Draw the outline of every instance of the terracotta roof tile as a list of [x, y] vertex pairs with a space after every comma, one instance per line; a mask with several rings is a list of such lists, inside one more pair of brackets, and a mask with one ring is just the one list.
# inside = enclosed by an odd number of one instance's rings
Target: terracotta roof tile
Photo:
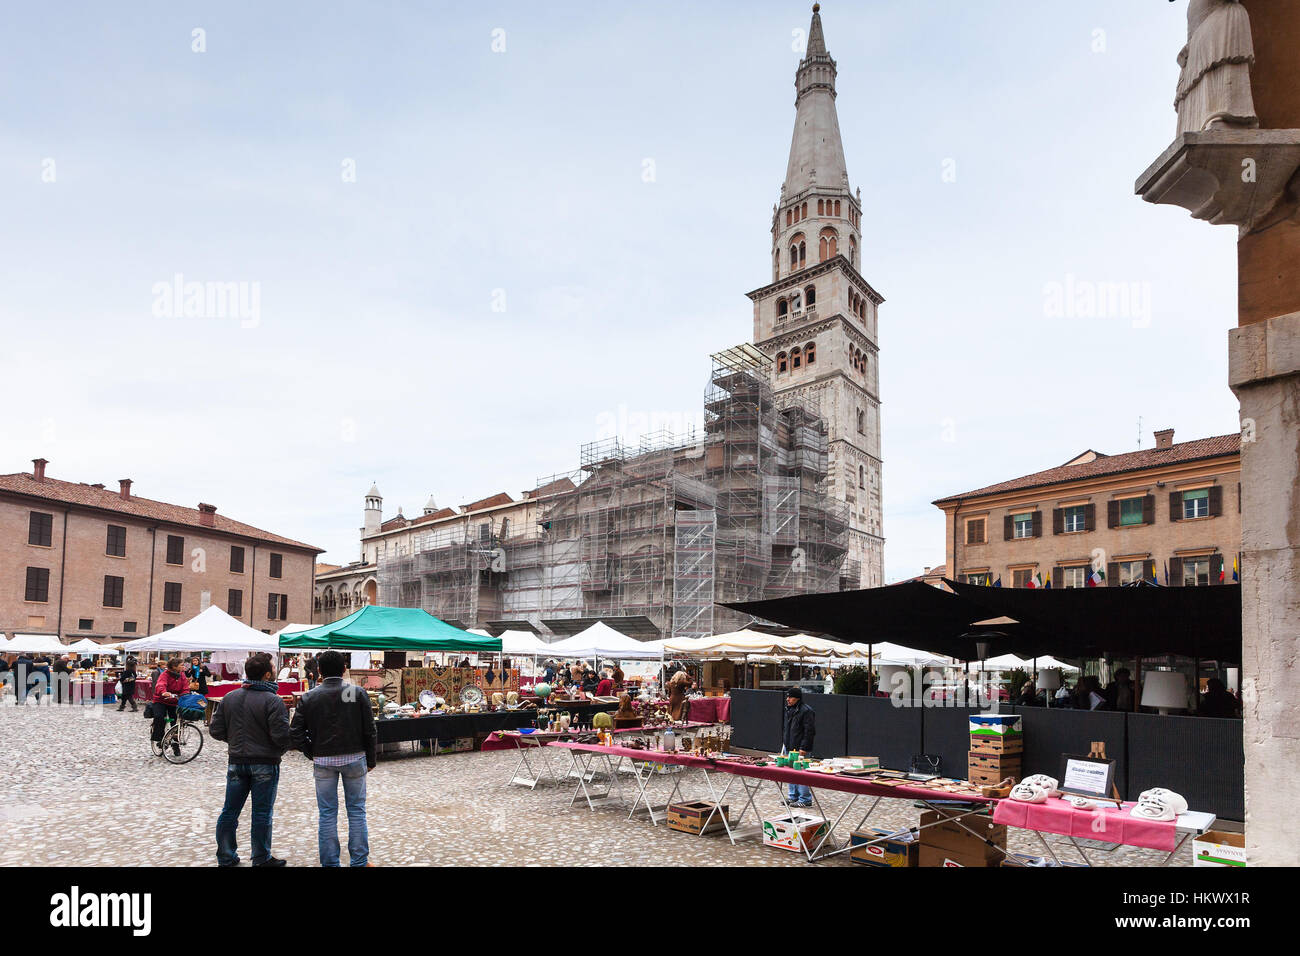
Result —
[[1100, 456], [1094, 460], [1074, 465], [1063, 465], [961, 494], [938, 499], [933, 504], [938, 505], [973, 498], [1092, 478], [1107, 476], [1240, 453], [1240, 434], [1232, 434], [1174, 444], [1166, 449], [1153, 448], [1115, 455]]
[[158, 521], [255, 539], [323, 554], [322, 549], [268, 532], [233, 520], [219, 513], [213, 515], [213, 526], [201, 524], [199, 510], [134, 496], [124, 500], [118, 492], [88, 484], [68, 482], [48, 477], [38, 482], [30, 473], [0, 475], [0, 492], [6, 491], [56, 502], [115, 512], [145, 520]]

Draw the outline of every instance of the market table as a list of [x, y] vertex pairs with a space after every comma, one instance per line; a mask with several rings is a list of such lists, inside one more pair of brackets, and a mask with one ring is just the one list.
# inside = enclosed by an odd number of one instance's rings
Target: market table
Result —
[[[533, 790], [545, 779], [558, 784], [561, 779], [555, 772], [546, 745], [582, 733], [592, 733], [588, 731], [567, 731], [561, 732], [537, 731], [526, 735], [515, 730], [494, 732], [484, 742], [482, 750], [486, 751], [517, 749], [521, 751], [519, 760], [510, 773], [507, 783], [526, 786]], [[639, 727], [614, 729], [616, 735], [650, 734], [655, 730]], [[711, 725], [689, 723], [679, 728], [674, 728], [675, 732], [687, 732]], [[540, 768], [535, 768], [529, 754], [540, 759]], [[521, 768], [527, 772], [520, 775]]]
[[429, 740], [444, 740], [465, 737], [473, 737], [493, 731], [517, 728], [532, 723], [536, 718], [536, 713], [526, 710], [461, 714], [446, 714], [421, 717], [381, 719], [375, 722], [377, 742], [381, 744]]
[[87, 680], [83, 679], [79, 680], [75, 679], [69, 682], [71, 700], [73, 704], [90, 703], [111, 703], [116, 701], [116, 680], [96, 679]]
[[993, 822], [1034, 831], [1055, 862], [1060, 862], [1042, 834], [1051, 833], [1065, 836], [1088, 865], [1092, 864], [1078, 838], [1166, 851], [1167, 855], [1160, 865], [1166, 866], [1191, 836], [1207, 832], [1216, 822], [1216, 814], [1191, 810], [1172, 821], [1153, 821], [1131, 816], [1131, 811], [1135, 804], [1131, 802], [1099, 809], [1077, 809], [1062, 798], [1052, 797], [1040, 805], [1007, 799], [998, 801]]
[[[701, 824], [706, 830], [734, 785], [739, 784], [746, 798], [735, 821], [719, 816], [730, 842], [749, 833], [732, 825], [741, 823], [751, 809], [762, 823], [753, 799], [764, 783], [774, 783], [783, 807], [790, 812], [785, 786], [791, 784], [805, 785], [812, 790], [815, 810], [827, 824], [827, 830], [815, 846], [803, 846], [809, 863], [849, 851], [850, 845], [837, 845], [832, 836], [861, 797], [875, 798], [854, 828], [860, 830], [884, 797], [915, 800], [927, 809], [941, 812], [937, 822], [912, 828], [914, 833], [928, 827], [951, 822], [987, 844], [987, 839], [961, 822], [966, 817], [983, 813], [997, 800], [972, 794], [959, 794], [910, 785], [893, 786], [872, 782], [870, 778], [796, 770], [772, 765], [758, 766], [678, 752], [653, 751], [570, 742], [556, 742], [548, 745], [569, 751], [575, 770], [579, 772], [579, 784], [570, 801], [571, 806], [582, 792], [590, 809], [595, 809], [595, 802], [610, 797], [610, 791], [594, 796], [586, 789], [584, 775], [598, 773], [590, 768], [601, 758], [613, 777], [615, 761], [626, 759], [637, 765], [637, 793], [628, 818], [644, 806], [654, 826], [656, 809], [645, 794], [650, 775], [646, 770], [657, 765], [671, 765], [701, 772], [714, 808]], [[851, 798], [833, 822], [822, 809], [817, 790], [831, 790], [849, 794]], [[731, 777], [720, 790], [712, 774], [718, 771]], [[669, 802], [680, 795], [681, 779], [676, 780]], [[953, 804], [968, 805], [969, 809], [954, 812]], [[861, 844], [869, 845], [890, 839], [886, 836]]]
[[[232, 681], [228, 682], [209, 682], [205, 696], [210, 699], [219, 699], [230, 692], [243, 686], [243, 681]], [[305, 689], [302, 681], [278, 681], [278, 694], [282, 697], [291, 697], [296, 693], [301, 692]]]

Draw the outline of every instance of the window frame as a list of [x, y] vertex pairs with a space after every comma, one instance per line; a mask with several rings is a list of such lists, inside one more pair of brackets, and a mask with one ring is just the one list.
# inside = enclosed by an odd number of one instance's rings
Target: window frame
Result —
[[[968, 546], [988, 544], [987, 516], [965, 518], [963, 541]], [[978, 523], [980, 530], [980, 536], [978, 540], [972, 540], [971, 533], [971, 528]]]
[[[121, 558], [126, 558], [127, 530], [126, 526], [108, 524], [106, 527], [106, 534], [105, 555], [110, 557]], [[114, 531], [120, 531], [120, 551], [113, 550], [114, 540]]]
[[[27, 566], [26, 571], [24, 598], [25, 603], [49, 604], [49, 595], [50, 569], [32, 566]], [[34, 592], [38, 594], [42, 591], [44, 592], [44, 597], [32, 597]]]
[[[53, 534], [53, 513], [48, 513], [36, 511], [29, 511], [29, 532], [28, 545], [43, 548], [52, 548]], [[44, 535], [38, 534], [38, 519], [45, 519], [39, 524], [44, 524]], [[45, 537], [46, 541], [33, 540], [34, 537]]]
[[1210, 517], [1210, 490], [1208, 487], [1181, 492], [1181, 499], [1183, 507], [1182, 520], [1191, 520]]
[[279, 580], [283, 578], [283, 554], [272, 552], [270, 556], [269, 578]]
[[[181, 613], [183, 605], [183, 586], [181, 582], [164, 582], [164, 586], [163, 605], [162, 609], [164, 613]], [[173, 593], [175, 597], [174, 607], [171, 606]]]
[[[102, 607], [107, 608], [120, 609], [124, 607], [125, 589], [125, 577], [118, 575], [104, 575]], [[115, 596], [117, 603], [110, 603]], [[115, 582], [110, 589], [110, 582]]]
[[[1118, 499], [1118, 528], [1141, 526], [1145, 524], [1144, 503], [1145, 495]], [[1136, 505], [1136, 520], [1126, 520], [1125, 512], [1127, 507], [1131, 510]]]
[[[169, 566], [178, 567], [183, 567], [185, 563], [185, 537], [181, 535], [174, 535], [168, 534], [166, 540], [165, 564]], [[176, 547], [179, 554], [179, 560], [173, 561], [172, 559], [173, 543], [176, 543]]]
[[1012, 513], [1012, 528], [1013, 532], [1012, 537], [1013, 540], [1021, 540], [1033, 538], [1033, 523], [1034, 511], [1030, 512]]

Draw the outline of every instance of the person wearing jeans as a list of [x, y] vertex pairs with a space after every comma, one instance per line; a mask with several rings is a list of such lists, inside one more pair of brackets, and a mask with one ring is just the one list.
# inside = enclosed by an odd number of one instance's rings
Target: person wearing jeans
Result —
[[329, 649], [317, 657], [322, 683], [302, 697], [295, 711], [290, 730], [293, 745], [312, 760], [319, 816], [318, 843], [321, 866], [337, 868], [340, 864], [340, 847], [337, 830], [339, 782], [342, 782], [349, 832], [348, 847], [351, 867], [370, 866], [366, 812], [366, 774], [376, 766], [376, 733], [369, 698], [363, 689], [342, 680], [346, 664], [343, 654]]
[[281, 757], [290, 747], [290, 731], [287, 710], [279, 696], [270, 655], [257, 653], [246, 661], [244, 684], [221, 699], [210, 725], [211, 737], [228, 743], [229, 757], [224, 805], [216, 824], [218, 866], [229, 867], [239, 864], [236, 835], [240, 814], [250, 794], [252, 799], [251, 841], [253, 866], [282, 867], [287, 863], [271, 854], [273, 809], [277, 794]]
[[[813, 749], [815, 733], [815, 719], [813, 709], [803, 701], [802, 687], [796, 685], [789, 688], [782, 716], [782, 744], [787, 752], [807, 755]], [[797, 808], [807, 808], [812, 806], [812, 792], [809, 787], [791, 783], [788, 787], [789, 806]]]

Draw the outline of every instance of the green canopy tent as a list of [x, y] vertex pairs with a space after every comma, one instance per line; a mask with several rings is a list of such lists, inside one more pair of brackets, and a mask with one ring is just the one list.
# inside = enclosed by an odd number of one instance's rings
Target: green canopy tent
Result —
[[338, 621], [309, 630], [281, 635], [280, 649], [331, 649], [343, 651], [383, 651], [492, 653], [503, 650], [500, 638], [472, 634], [448, 624], [421, 609], [383, 607], [369, 605]]

